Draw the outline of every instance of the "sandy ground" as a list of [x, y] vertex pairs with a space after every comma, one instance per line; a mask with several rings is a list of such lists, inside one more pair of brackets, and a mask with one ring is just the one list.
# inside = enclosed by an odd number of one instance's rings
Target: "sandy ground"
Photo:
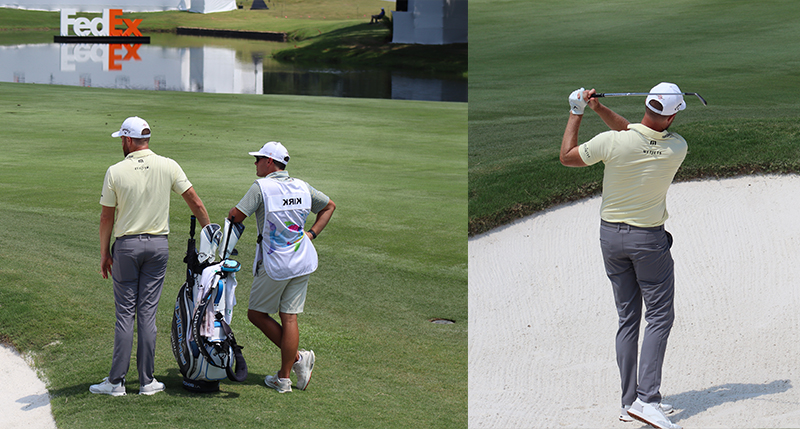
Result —
[[[686, 428], [800, 428], [800, 233], [800, 177], [794, 176], [757, 176], [673, 184], [668, 195], [670, 218], [665, 225], [674, 237], [673, 254], [676, 276], [676, 317], [665, 360], [661, 393], [676, 409], [670, 420]], [[571, 427], [635, 428], [643, 425], [618, 421], [620, 383], [613, 345], [617, 321], [611, 286], [604, 272], [599, 242], [599, 197], [552, 209], [469, 240], [469, 428], [546, 428]]]
[[14, 349], [0, 343], [0, 427], [5, 428], [18, 428], [41, 429], [57, 428], [51, 413], [50, 398], [44, 383], [37, 377], [36, 373]]

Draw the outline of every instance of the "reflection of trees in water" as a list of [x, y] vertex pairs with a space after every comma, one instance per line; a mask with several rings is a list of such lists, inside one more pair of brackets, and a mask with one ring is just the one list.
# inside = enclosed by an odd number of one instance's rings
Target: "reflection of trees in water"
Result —
[[253, 48], [243, 51], [215, 45], [206, 46], [202, 42], [183, 36], [174, 42], [192, 42], [200, 46], [177, 46], [141, 45], [134, 49], [117, 47], [114, 51], [104, 44], [34, 44], [7, 46], [0, 45], [0, 81], [133, 89], [205, 92], [331, 96], [338, 97], [376, 98], [466, 102], [467, 79], [447, 75], [413, 74], [405, 71], [379, 70], [344, 70], [329, 68], [306, 69], [280, 63], [267, 54]]
[[309, 71], [305, 70], [277, 71], [264, 70], [263, 79], [264, 94], [279, 94], [369, 98], [404, 99], [439, 101], [467, 102], [467, 80], [452, 80], [407, 76], [389, 71]]
[[326, 96], [372, 98], [391, 98], [391, 76], [389, 72], [331, 72], [309, 71], [282, 71], [276, 72], [264, 71], [264, 93]]

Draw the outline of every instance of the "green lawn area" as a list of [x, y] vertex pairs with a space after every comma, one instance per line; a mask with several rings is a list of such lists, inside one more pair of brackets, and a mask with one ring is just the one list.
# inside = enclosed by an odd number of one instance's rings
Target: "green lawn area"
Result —
[[[689, 142], [689, 152], [676, 180], [768, 172], [800, 172], [800, 131], [796, 119], [800, 82], [795, 78], [800, 60], [793, 53], [800, 49], [800, 10], [794, 2], [682, 1], [664, 3], [636, 0], [617, 0], [600, 2], [543, 0], [538, 2], [472, 0], [470, 4], [469, 211], [469, 234], [477, 234], [555, 205], [596, 194], [601, 190], [602, 165], [577, 170], [561, 166], [557, 157], [568, 114], [567, 96], [578, 87], [596, 88], [598, 92], [646, 92], [661, 80], [677, 83], [683, 91], [700, 93], [710, 104], [704, 108], [695, 97], [687, 98], [688, 108], [679, 114], [671, 128]], [[602, 102], [635, 123], [643, 117], [644, 97], [603, 98]], [[597, 115], [587, 109], [579, 138], [580, 143], [607, 129]]]
[[[7, 262], [0, 265], [0, 339], [31, 355], [49, 388], [53, 413], [60, 428], [143, 427], [197, 428], [217, 424], [227, 427], [413, 427], [442, 428], [467, 426], [467, 207], [467, 104], [453, 103], [258, 95], [234, 95], [100, 89], [42, 85], [0, 83], [0, 116], [4, 125], [0, 143], [0, 258]], [[87, 387], [106, 376], [110, 366], [114, 321], [112, 283], [99, 275], [99, 194], [106, 168], [123, 158], [119, 140], [109, 136], [127, 116], [145, 117], [153, 128], [152, 150], [179, 162], [206, 205], [213, 221], [220, 223], [256, 178], [251, 152], [272, 139], [284, 142], [293, 159], [287, 170], [329, 195], [338, 205], [332, 221], [316, 241], [321, 267], [312, 276], [305, 311], [299, 318], [302, 347], [316, 351], [317, 363], [309, 390], [280, 395], [263, 385], [264, 376], [278, 370], [279, 352], [247, 319], [246, 314], [256, 237], [254, 220], [247, 219], [237, 258], [242, 264], [232, 326], [251, 371], [245, 383], [224, 382], [219, 394], [198, 395], [185, 392], [170, 346], [169, 333], [175, 296], [185, 277], [183, 261], [191, 213], [178, 195], [172, 196], [169, 267], [158, 315], [159, 336], [155, 376], [167, 384], [167, 392], [146, 398], [133, 394], [120, 398], [91, 395]], [[134, 355], [128, 375], [128, 393], [137, 393], [138, 383]], [[451, 326], [429, 323], [432, 317], [456, 320]]]

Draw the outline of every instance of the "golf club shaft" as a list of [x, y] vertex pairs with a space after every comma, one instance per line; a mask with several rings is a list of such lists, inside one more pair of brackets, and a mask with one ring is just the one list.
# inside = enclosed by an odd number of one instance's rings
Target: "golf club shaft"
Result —
[[[673, 95], [676, 93], [638, 93], [628, 92], [626, 93], [596, 93], [591, 96], [591, 98], [609, 97], [626, 96], [637, 96], [660, 95]], [[692, 95], [697, 97], [701, 101], [703, 105], [707, 105], [706, 101], [700, 94], [692, 92], [684, 92], [680, 95]]]

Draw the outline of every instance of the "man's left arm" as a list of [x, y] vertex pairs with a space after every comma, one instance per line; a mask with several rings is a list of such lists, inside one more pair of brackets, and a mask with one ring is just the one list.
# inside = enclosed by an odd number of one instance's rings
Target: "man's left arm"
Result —
[[313, 231], [313, 234], [307, 231], [306, 234], [312, 241], [315, 235], [319, 235], [328, 223], [336, 207], [334, 202], [331, 200], [329, 200], [325, 207], [316, 214], [316, 218], [314, 223], [308, 231]]
[[559, 158], [562, 164], [569, 167], [584, 167], [588, 165], [582, 161], [578, 147], [578, 133], [585, 108], [588, 104], [589, 96], [593, 90], [585, 91], [583, 87], [572, 92], [568, 98], [570, 109], [569, 117], [562, 140]]
[[578, 133], [580, 125], [583, 116], [570, 113], [569, 119], [562, 139], [560, 154], [560, 160], [563, 165], [570, 167], [586, 167], [587, 165], [580, 156], [578, 142]]
[[206, 209], [202, 201], [194, 189], [191, 186], [190, 188], [181, 194], [181, 195], [202, 227], [204, 227], [210, 223], [210, 219]]

